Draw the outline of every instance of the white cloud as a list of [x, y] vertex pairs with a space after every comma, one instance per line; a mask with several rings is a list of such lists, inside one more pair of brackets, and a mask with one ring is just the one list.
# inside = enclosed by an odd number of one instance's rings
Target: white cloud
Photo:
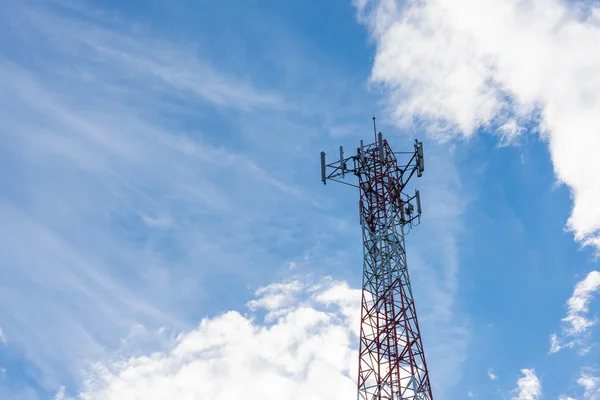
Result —
[[497, 375], [494, 374], [493, 369], [490, 368], [488, 371], [488, 375], [491, 380], [496, 380], [498, 379]]
[[255, 293], [257, 299], [252, 300], [247, 303], [247, 307], [252, 311], [263, 309], [267, 311], [265, 318], [266, 321], [272, 321], [290, 311], [290, 307], [294, 300], [296, 294], [305, 288], [305, 285], [298, 281], [291, 281], [293, 282], [272, 284], [258, 289]]
[[0, 328], [0, 342], [4, 345], [6, 346], [7, 344], [7, 340], [3, 333], [1, 326]]
[[360, 290], [350, 288], [346, 282], [333, 283], [329, 288], [312, 295], [313, 299], [319, 303], [327, 305], [337, 305], [340, 309], [340, 313], [346, 320], [350, 328], [357, 337], [360, 333], [360, 306], [357, 307], [357, 300], [361, 294]]
[[[210, 145], [203, 132], [198, 132], [198, 117], [223, 107], [232, 112], [282, 107], [280, 96], [252, 86], [217, 69], [199, 55], [179, 43], [157, 37], [134, 22], [122, 24], [63, 9], [60, 1], [47, 3], [10, 1], [0, 3], [0, 35], [15, 38], [11, 45], [30, 56], [29, 63], [11, 53], [0, 58], [0, 135], [4, 138], [0, 152], [15, 156], [3, 159], [5, 170], [30, 171], [20, 179], [8, 175], [0, 201], [1, 239], [4, 251], [0, 253], [0, 274], [5, 282], [19, 282], [0, 288], [0, 303], [5, 304], [3, 322], [5, 330], [21, 333], [10, 339], [26, 362], [40, 371], [39, 390], [56, 391], [62, 381], [76, 381], [81, 365], [89, 359], [101, 359], [120, 346], [119, 340], [138, 322], [155, 331], [160, 326], [182, 329], [189, 311], [207, 297], [200, 282], [212, 273], [227, 274], [236, 266], [252, 263], [253, 272], [261, 262], [255, 241], [273, 232], [270, 225], [257, 235], [254, 217], [274, 212], [273, 204], [298, 195], [249, 158], [222, 146]], [[216, 140], [223, 138], [215, 128]], [[240, 267], [236, 277], [246, 273]]]
[[593, 371], [588, 369], [584, 369], [581, 376], [578, 378], [577, 383], [585, 389], [584, 398], [592, 400], [600, 400], [600, 378], [592, 375]]
[[541, 388], [541, 384], [533, 369], [522, 369], [521, 371], [524, 376], [520, 378], [517, 382], [517, 387], [514, 391], [518, 394], [511, 399], [513, 400], [535, 400], [540, 398], [542, 392]]
[[577, 283], [572, 296], [568, 301], [568, 316], [563, 320], [570, 325], [570, 332], [575, 334], [583, 332], [595, 324], [595, 321], [591, 321], [582, 316], [589, 312], [588, 306], [593, 297], [596, 292], [600, 291], [600, 271], [591, 271], [585, 279]]
[[562, 319], [563, 328], [560, 335], [555, 334], [551, 335], [551, 344], [550, 353], [554, 353], [565, 347], [573, 347], [578, 344], [581, 344], [581, 338], [589, 328], [595, 325], [598, 321], [589, 319], [587, 315], [589, 311], [588, 307], [595, 294], [600, 291], [600, 272], [596, 271], [592, 271], [582, 280], [576, 284], [572, 296], [568, 299], [567, 304], [568, 311], [566, 317]]
[[429, 143], [426, 150], [428, 159], [428, 173], [416, 182], [420, 190], [423, 207], [423, 217], [421, 225], [409, 233], [407, 247], [409, 268], [419, 319], [434, 395], [441, 398], [452, 396], [456, 392], [452, 390], [462, 378], [462, 364], [466, 358], [469, 336], [468, 325], [456, 301], [456, 296], [460, 289], [461, 248], [459, 240], [463, 227], [464, 214], [472, 197], [470, 191], [462, 185], [456, 166], [457, 161], [454, 146], [445, 146]]
[[179, 335], [168, 351], [97, 365], [88, 380], [87, 388], [80, 394], [82, 399], [107, 400], [145, 400], [175, 398], [201, 398], [223, 400], [238, 398], [253, 399], [345, 399], [355, 397], [355, 374], [357, 366], [356, 338], [353, 334], [354, 328], [342, 311], [345, 307], [360, 308], [360, 291], [348, 287], [345, 283], [324, 280], [319, 286], [299, 286], [297, 281], [284, 284], [270, 285], [258, 291], [252, 310], [259, 310], [263, 306], [270, 312], [277, 310], [278, 306], [262, 300], [264, 296], [282, 295], [285, 299], [284, 313], [272, 324], [261, 321], [254, 313], [246, 316], [234, 311], [203, 320], [195, 330]]
[[141, 220], [149, 227], [154, 228], [167, 228], [173, 226], [173, 221], [168, 217], [164, 216], [160, 216], [154, 217], [150, 216], [140, 213]]
[[557, 333], [556, 335], [555, 333], [551, 335], [550, 340], [550, 349], [549, 353], [554, 353], [559, 351], [562, 347], [559, 343]]
[[[576, 382], [580, 386], [584, 389], [584, 393], [582, 399], [589, 400], [600, 400], [600, 377], [595, 376], [595, 370], [591, 368], [583, 368], [579, 377]], [[573, 397], [565, 395], [561, 395], [558, 400], [575, 400]]]
[[[62, 2], [42, 8], [20, 10], [30, 23], [34, 24], [38, 32], [57, 36], [48, 39], [52, 45], [62, 49], [75, 45], [80, 47], [83, 56], [101, 57], [107, 74], [111, 68], [126, 71], [153, 86], [148, 90], [168, 94], [174, 94], [189, 101], [191, 97], [205, 101], [217, 106], [247, 110], [258, 108], [281, 108], [285, 101], [277, 94], [259, 90], [244, 80], [219, 70], [213, 66], [209, 60], [198, 57], [197, 49], [192, 47], [186, 48], [180, 43], [176, 45], [169, 41], [157, 37], [140, 26], [138, 31], [131, 29], [113, 13], [107, 13], [90, 5], [74, 2]], [[75, 30], [80, 35], [71, 35]], [[26, 35], [32, 34], [26, 31]]]
[[54, 397], [53, 400], [65, 400], [65, 395], [66, 387], [62, 386], [61, 387]]
[[[260, 149], [274, 166], [289, 165], [290, 155], [310, 158], [302, 149], [309, 123], [293, 121], [297, 134], [275, 126], [265, 107], [280, 109], [281, 96], [249, 85], [205, 63], [195, 50], [156, 36], [135, 22], [98, 21], [95, 16], [55, 12], [55, 1], [38, 9], [0, 13], [12, 21], [0, 25], [15, 42], [13, 46], [36, 62], [22, 63], [15, 57], [0, 60], [0, 87], [5, 95], [0, 100], [0, 123], [15, 170], [29, 171], [25, 180], [14, 178], [7, 187], [30, 202], [13, 203], [9, 197], [0, 201], [0, 218], [13, 228], [0, 231], [0, 238], [6, 246], [0, 266], [22, 283], [20, 289], [0, 290], [0, 303], [19, 305], [8, 309], [14, 329], [24, 333], [10, 340], [22, 348], [27, 362], [42, 370], [44, 388], [55, 391], [59, 383], [78, 378], [80, 360], [105, 358], [136, 321], [153, 333], [161, 326], [181, 328], [188, 311], [207, 299], [202, 280], [217, 270], [220, 277], [234, 274], [237, 281], [264, 279], [258, 271], [263, 264], [283, 261], [268, 249], [287, 239], [297, 246], [312, 233], [305, 227], [317, 225], [288, 200], [300, 193], [274, 178], [270, 171], [226, 147], [214, 147], [214, 143], [230, 139], [258, 158], [252, 149]], [[428, 148], [428, 176], [430, 201], [424, 202], [429, 228], [438, 232], [433, 240], [414, 240], [429, 249], [411, 251], [410, 265], [424, 339], [435, 390], [441, 393], [458, 382], [461, 362], [465, 359], [467, 333], [456, 310], [459, 268], [457, 237], [464, 201], [451, 150], [439, 148], [436, 158]], [[257, 295], [256, 313], [266, 312], [267, 324], [275, 323], [295, 309], [278, 290]], [[338, 318], [358, 319], [350, 300], [336, 300], [341, 308]], [[335, 299], [340, 288], [330, 287], [331, 293], [315, 291], [314, 304]], [[208, 120], [215, 108], [227, 108], [227, 122], [215, 123], [221, 116]], [[205, 134], [196, 130], [206, 122], [215, 131]], [[16, 8], [43, 4], [12, 1]], [[264, 129], [256, 129], [255, 117], [264, 119]], [[282, 146], [280, 140], [293, 137], [293, 146]], [[36, 336], [44, 328], [44, 342]], [[260, 107], [261, 113], [243, 113]]]
[[354, 2], [359, 8], [359, 17], [368, 27], [378, 45], [371, 78], [387, 89], [394, 119], [400, 124], [423, 123], [436, 137], [471, 136], [480, 128], [494, 131], [507, 141], [521, 134], [526, 125], [533, 126], [548, 143], [556, 176], [560, 182], [569, 186], [573, 196], [573, 207], [567, 226], [581, 243], [594, 246], [600, 251], [600, 180], [597, 176], [600, 166], [600, 85], [600, 53], [596, 50], [600, 38], [600, 9], [597, 5], [555, 0], [466, 0], [458, 2], [451, 0], [375, 0]]
[[600, 387], [600, 378], [595, 377], [588, 375], [582, 375], [577, 381], [578, 384], [585, 388], [586, 391], [591, 391], [599, 387]]

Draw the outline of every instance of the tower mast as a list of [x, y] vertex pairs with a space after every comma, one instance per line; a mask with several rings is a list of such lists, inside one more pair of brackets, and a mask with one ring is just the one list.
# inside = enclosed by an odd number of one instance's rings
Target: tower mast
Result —
[[[433, 400], [429, 377], [407, 265], [405, 245], [405, 231], [420, 223], [421, 207], [419, 191], [409, 196], [404, 189], [415, 173], [419, 178], [424, 170], [423, 145], [415, 139], [414, 151], [394, 153], [380, 132], [375, 134], [375, 142], [365, 145], [362, 140], [354, 155], [345, 158], [342, 146], [338, 160], [327, 164], [325, 152], [321, 152], [322, 182], [333, 181], [358, 187], [360, 195], [360, 221], [362, 232], [364, 261], [363, 270], [358, 380], [358, 400]], [[358, 177], [358, 185], [344, 181], [348, 173]], [[406, 161], [401, 165], [396, 155]], [[373, 118], [375, 133], [377, 127]]]

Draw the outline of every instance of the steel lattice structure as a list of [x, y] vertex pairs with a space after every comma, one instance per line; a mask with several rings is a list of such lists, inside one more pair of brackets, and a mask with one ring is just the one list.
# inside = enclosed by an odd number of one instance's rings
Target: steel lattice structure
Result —
[[[404, 232], [420, 222], [421, 208], [419, 192], [409, 195], [405, 191], [406, 185], [415, 174], [420, 177], [424, 169], [423, 147], [421, 142], [415, 141], [414, 152], [394, 153], [380, 132], [375, 135], [375, 143], [365, 145], [362, 141], [355, 155], [345, 158], [343, 148], [340, 146], [340, 159], [327, 165], [324, 152], [321, 153], [322, 176], [323, 184], [329, 180], [357, 186], [360, 192], [360, 219], [362, 230], [364, 256], [358, 382], [358, 400], [433, 400], [430, 383], [407, 266]], [[358, 177], [358, 185], [342, 181], [348, 173]], [[399, 164], [396, 154], [408, 160], [405, 165]]]

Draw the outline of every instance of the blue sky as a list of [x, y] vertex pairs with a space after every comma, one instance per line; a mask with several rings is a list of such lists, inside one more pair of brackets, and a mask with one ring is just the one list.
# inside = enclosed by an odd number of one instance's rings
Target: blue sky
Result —
[[423, 199], [424, 223], [407, 238], [409, 267], [436, 399], [595, 399], [600, 397], [600, 332], [596, 325], [600, 279], [596, 257], [600, 249], [599, 172], [600, 58], [593, 49], [600, 34], [600, 10], [586, 2], [469, 0], [459, 7], [448, 1], [299, 1], [159, 1], [101, 2], [9, 0], [0, 4], [0, 183], [0, 243], [0, 399], [63, 399], [272, 398], [277, 387], [277, 398], [347, 398], [355, 393], [357, 302], [362, 266], [357, 193], [347, 186], [320, 184], [319, 151], [334, 153], [340, 144], [349, 149], [371, 136], [372, 114], [395, 150], [410, 149], [415, 136], [425, 141], [426, 173], [417, 183]]

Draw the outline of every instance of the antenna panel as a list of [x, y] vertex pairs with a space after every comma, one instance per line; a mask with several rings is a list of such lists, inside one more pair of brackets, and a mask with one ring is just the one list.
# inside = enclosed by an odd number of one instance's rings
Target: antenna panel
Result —
[[364, 149], [364, 144], [362, 139], [360, 142], [360, 152], [361, 166], [362, 168], [362, 164], [363, 166], [365, 162]]
[[383, 140], [381, 131], [378, 135], [378, 144], [380, 156], [380, 160], [383, 164], [384, 161]]
[[326, 154], [323, 150], [321, 153], [321, 169], [322, 181], [325, 185], [326, 183], [326, 165], [325, 158]]
[[344, 177], [344, 172], [345, 168], [344, 161], [344, 157], [343, 146], [340, 146], [339, 150], [340, 154], [340, 166], [342, 173], [342, 177]]
[[418, 166], [420, 174], [419, 175], [420, 177], [424, 169], [424, 162], [423, 147], [423, 143], [421, 142], [418, 143], [418, 149], [417, 147], [419, 165]]

